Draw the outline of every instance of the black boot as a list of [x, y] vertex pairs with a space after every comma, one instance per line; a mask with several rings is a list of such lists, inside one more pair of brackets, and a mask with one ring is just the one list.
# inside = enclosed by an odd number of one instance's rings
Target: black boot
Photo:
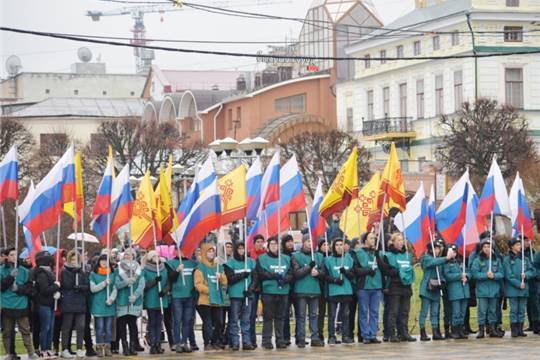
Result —
[[485, 338], [485, 326], [483, 325], [479, 325], [479, 328], [478, 333], [476, 337], [477, 339], [481, 339]]
[[444, 338], [441, 333], [438, 325], [437, 327], [433, 327], [432, 330], [433, 335], [432, 338], [435, 341], [444, 340]]
[[536, 334], [540, 334], [540, 321], [534, 321], [532, 326], [533, 328], [533, 333]]
[[421, 328], [420, 331], [420, 341], [430, 341], [431, 339], [431, 338], [427, 336], [425, 328]]
[[121, 340], [122, 350], [122, 354], [125, 356], [130, 356], [130, 353], [127, 341], [124, 339]]
[[518, 337], [519, 336], [519, 332], [517, 323], [512, 323], [510, 324], [511, 330], [511, 337], [514, 338]]
[[132, 356], [136, 356], [137, 354], [135, 342], [131, 341], [133, 342], [130, 342], [129, 349], [129, 355]]
[[466, 330], [464, 325], [460, 325], [459, 327], [458, 325], [458, 330], [460, 335], [460, 339], [468, 339], [468, 334]]
[[505, 333], [504, 329], [503, 329], [501, 324], [497, 325], [495, 327], [496, 332], [500, 338], [504, 337]]
[[518, 324], [519, 336], [524, 337], [528, 336], [527, 335], [524, 331], [523, 329], [524, 325], [524, 323], [523, 322]]
[[444, 338], [447, 339], [451, 339], [450, 328], [450, 326], [446, 324], [445, 323], [444, 330]]
[[473, 330], [468, 322], [465, 325], [465, 332], [468, 334], [466, 335], [475, 334], [478, 332], [474, 330]]
[[450, 338], [455, 340], [460, 339], [460, 334], [457, 326], [451, 326], [451, 329]]

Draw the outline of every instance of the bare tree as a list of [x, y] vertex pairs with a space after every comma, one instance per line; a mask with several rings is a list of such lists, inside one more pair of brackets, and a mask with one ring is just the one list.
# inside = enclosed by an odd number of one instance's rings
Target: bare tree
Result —
[[292, 137], [285, 143], [279, 144], [283, 149], [284, 156], [288, 158], [294, 154], [296, 155], [299, 167], [304, 177], [304, 181], [309, 194], [313, 197], [319, 177], [323, 182], [323, 186], [327, 189], [330, 187], [340, 167], [347, 159], [354, 147], [358, 145], [358, 173], [360, 182], [367, 181], [370, 176], [369, 162], [371, 158], [371, 154], [363, 147], [359, 146], [358, 141], [346, 133], [337, 130], [313, 133], [308, 132]]
[[479, 99], [475, 104], [465, 102], [456, 117], [442, 115], [441, 120], [441, 126], [444, 132], [441, 142], [436, 151], [436, 157], [442, 164], [447, 173], [452, 176], [459, 176], [469, 167], [471, 179], [476, 188], [480, 188], [489, 171], [493, 156], [495, 156], [505, 179], [510, 182], [516, 172], [524, 164], [539, 161], [534, 142], [528, 133], [528, 123], [515, 108], [504, 105], [500, 106], [495, 100]]
[[2, 159], [13, 145], [16, 145], [18, 154], [20, 177], [24, 178], [28, 172], [28, 164], [34, 150], [35, 144], [35, 140], [30, 132], [21, 121], [9, 118], [2, 118], [0, 125], [0, 159]]

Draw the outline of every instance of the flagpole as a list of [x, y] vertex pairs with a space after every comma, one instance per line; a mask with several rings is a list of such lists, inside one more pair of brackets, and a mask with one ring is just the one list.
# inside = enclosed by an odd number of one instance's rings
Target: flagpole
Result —
[[[521, 226], [521, 254], [522, 276], [525, 274], [525, 257], [524, 250], [525, 252], [524, 245], [524, 238], [523, 227], [523, 223]], [[522, 283], [524, 283], [524, 281], [522, 278]]]
[[44, 232], [42, 232], [44, 244], [46, 247], [48, 246], [46, 237], [46, 233]]
[[[493, 252], [493, 220], [494, 222], [493, 215], [494, 217], [493, 211], [491, 211], [490, 222], [490, 254]], [[490, 255], [489, 259], [489, 272], [493, 271], [492, 270], [492, 258]]]
[[[403, 212], [401, 212], [401, 216], [403, 225], [403, 232], [404, 242], [407, 256], [408, 255], [409, 255], [408, 243], [407, 238], [406, 232], [405, 221], [403, 214]], [[430, 234], [430, 237], [432, 237], [431, 230], [429, 230]]]
[[384, 192], [383, 203], [381, 208], [381, 212], [379, 226], [379, 231], [377, 237], [377, 242], [376, 249], [378, 249], [380, 243], [382, 250], [383, 254], [385, 253], [384, 234], [383, 222], [384, 218], [384, 209], [386, 201], [387, 196], [386, 192]]
[[278, 234], [277, 238], [278, 244], [278, 265], [280, 272], [281, 270], [281, 242], [280, 238], [281, 230], [281, 212], [280, 210], [281, 204], [280, 200], [278, 200], [277, 219], [277, 228]]
[[326, 229], [325, 230], [325, 234], [324, 232], [325, 237], [326, 247], [326, 257], [328, 257], [329, 251], [328, 236]]
[[[107, 234], [106, 238], [107, 256], [107, 266], [109, 270], [106, 275], [107, 283], [109, 283], [109, 273], [111, 269], [110, 268], [110, 229], [111, 223], [110, 225], [111, 220], [110, 217], [110, 213], [111, 212], [107, 213]], [[107, 284], [107, 301], [109, 298], [109, 284]]]
[[[266, 240], [268, 240], [269, 236], [268, 221], [266, 212], [266, 208], [265, 210], [263, 210], [265, 224]], [[278, 241], [279, 243], [279, 238]]]
[[15, 208], [15, 249], [16, 255], [15, 264], [15, 268], [19, 267], [18, 266], [18, 264], [19, 252], [18, 254], [19, 246], [19, 232], [18, 215], [18, 211], [19, 203], [17, 198]]
[[[430, 238], [431, 247], [432, 247], [433, 256], [436, 260], [437, 257], [435, 253], [434, 243], [433, 234], [431, 230], [431, 226], [429, 225], [428, 229]], [[441, 279], [440, 275], [439, 268], [438, 266], [435, 266], [437, 278], [439, 285], [441, 285]], [[442, 295], [442, 289], [440, 289], [441, 297]]]
[[[244, 246], [244, 270], [247, 274], [247, 272], [248, 258], [247, 260], [248, 254], [246, 240], [246, 231], [247, 233], [246, 224], [246, 219], [245, 217], [241, 220], [241, 227], [240, 232]], [[248, 287], [248, 280], [246, 276], [244, 283], [245, 290], [247, 293]], [[249, 301], [248, 297], [245, 298], [246, 306], [247, 306], [249, 302]]]
[[307, 207], [306, 205], [305, 210], [308, 228], [309, 236], [311, 244], [310, 249], [311, 247], [311, 260], [314, 261], [315, 261], [314, 251], [313, 246], [314, 248], [314, 242], [312, 236], [311, 226], [310, 222], [309, 213]]
[[[348, 205], [343, 214], [345, 217], [344, 223], [343, 242], [343, 248], [341, 258], [341, 265], [343, 268], [344, 264], [344, 260], [345, 246], [345, 242], [347, 239], [347, 227], [348, 209]], [[342, 277], [342, 274], [339, 275]]]
[[463, 275], [467, 274], [466, 273], [466, 250], [467, 246], [466, 237], [464, 232], [462, 228], [463, 244], [463, 267], [462, 265], [463, 271]]
[[[152, 219], [152, 229], [153, 235], [154, 249], [157, 249], [157, 241], [155, 225], [154, 219]], [[157, 270], [158, 276], [159, 278], [161, 276], [160, 267], [160, 257], [156, 250], [157, 256], [156, 266]], [[159, 296], [160, 302], [160, 308], [161, 314], [163, 317], [164, 312], [163, 307], [163, 301], [161, 296]], [[161, 294], [162, 289], [161, 286], [161, 281], [157, 281], [158, 290]]]
[[[62, 213], [60, 212], [58, 216], [57, 234], [56, 259], [56, 270], [55, 279], [57, 283], [59, 280], [59, 276], [60, 256], [61, 256], [60, 251], [60, 245], [61, 225], [61, 217]], [[58, 304], [58, 299], [55, 299], [55, 302], [54, 309], [56, 312]]]
[[86, 270], [85, 257], [85, 248], [84, 229], [84, 203], [83, 206], [81, 210], [81, 235], [82, 241], [81, 248], [81, 267], [83, 272], [87, 271]]
[[7, 239], [5, 221], [5, 217], [3, 204], [1, 205], [0, 206], [0, 211], [2, 224], [2, 228], [3, 240], [4, 248], [7, 248]]
[[[78, 224], [77, 203], [75, 200], [74, 207], [74, 220], [75, 224], [74, 228], [75, 232], [75, 255], [77, 264], [79, 264], [78, 245]], [[78, 274], [76, 274], [75, 279], [75, 283], [78, 287], [79, 281]], [[82, 267], [82, 263], [81, 261], [81, 265]]]

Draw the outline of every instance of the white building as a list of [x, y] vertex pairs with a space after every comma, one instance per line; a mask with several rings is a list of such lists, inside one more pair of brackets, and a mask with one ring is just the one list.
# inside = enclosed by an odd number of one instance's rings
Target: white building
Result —
[[[540, 28], [536, 23], [540, 18], [540, 0], [417, 0], [416, 9], [385, 26], [385, 30], [377, 30], [346, 49], [349, 56], [365, 59], [356, 61], [354, 80], [337, 84], [338, 127], [349, 132], [355, 132], [366, 146], [371, 149], [376, 159], [387, 159], [382, 150], [391, 140], [401, 145], [400, 157], [404, 170], [411, 172], [422, 172], [424, 161], [432, 160], [441, 132], [438, 120], [441, 114], [451, 115], [459, 109], [463, 101], [474, 101], [476, 97], [488, 97], [521, 109], [530, 124], [531, 133], [540, 143], [540, 54], [509, 55], [476, 59], [470, 58], [439, 60], [372, 60], [373, 58], [398, 57], [433, 57], [474, 54], [500, 54], [521, 51], [540, 51]], [[473, 45], [469, 24], [475, 33]]]

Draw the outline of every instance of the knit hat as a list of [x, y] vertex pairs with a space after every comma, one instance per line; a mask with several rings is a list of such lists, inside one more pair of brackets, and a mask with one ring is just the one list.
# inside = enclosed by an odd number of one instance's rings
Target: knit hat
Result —
[[507, 243], [509, 248], [511, 249], [515, 244], [520, 243], [520, 240], [516, 238], [509, 239]]

